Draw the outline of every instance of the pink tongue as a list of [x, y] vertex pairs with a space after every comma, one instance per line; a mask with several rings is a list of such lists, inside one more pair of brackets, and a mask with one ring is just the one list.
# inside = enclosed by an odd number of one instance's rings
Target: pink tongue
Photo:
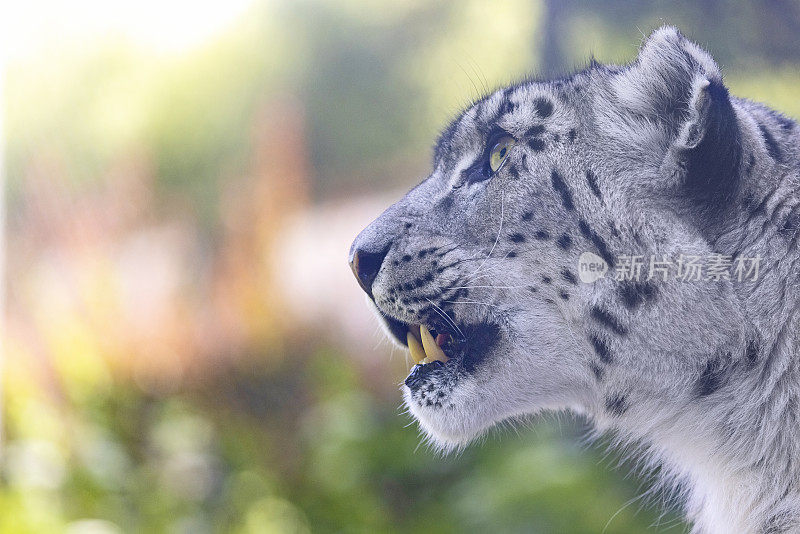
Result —
[[441, 347], [446, 343], [447, 337], [445, 334], [438, 334], [435, 341], [438, 346]]

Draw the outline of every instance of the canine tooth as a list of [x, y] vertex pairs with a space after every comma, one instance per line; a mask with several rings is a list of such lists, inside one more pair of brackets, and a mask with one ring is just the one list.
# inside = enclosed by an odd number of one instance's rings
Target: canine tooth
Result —
[[425, 351], [419, 340], [417, 339], [411, 331], [407, 331], [407, 343], [411, 356], [415, 363], [420, 363], [425, 359], [426, 355]]
[[449, 359], [438, 345], [429, 330], [425, 325], [421, 325], [420, 329], [422, 344], [426, 354], [431, 361], [437, 360], [445, 362]]

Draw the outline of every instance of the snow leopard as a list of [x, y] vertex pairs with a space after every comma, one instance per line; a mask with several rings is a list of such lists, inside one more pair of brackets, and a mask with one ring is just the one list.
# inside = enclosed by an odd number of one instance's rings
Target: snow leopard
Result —
[[[611, 436], [616, 445], [642, 453], [645, 465], [655, 466], [662, 484], [675, 490], [694, 534], [800, 532], [800, 248], [800, 136], [796, 122], [760, 103], [733, 96], [723, 81], [721, 69], [709, 53], [673, 27], [664, 26], [644, 39], [633, 62], [620, 66], [591, 62], [582, 70], [561, 79], [524, 79], [475, 101], [446, 127], [436, 142], [431, 174], [358, 234], [349, 252], [350, 265], [390, 338], [408, 350], [415, 364], [401, 386], [405, 404], [426, 437], [442, 451], [459, 450], [500, 422], [524, 421], [544, 411], [569, 411], [586, 418], [598, 435]], [[685, 276], [689, 264], [701, 266]]]

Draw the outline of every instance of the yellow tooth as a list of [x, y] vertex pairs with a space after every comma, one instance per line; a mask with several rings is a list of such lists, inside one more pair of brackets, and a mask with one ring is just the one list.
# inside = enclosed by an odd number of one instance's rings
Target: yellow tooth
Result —
[[423, 361], [426, 356], [425, 351], [419, 340], [417, 339], [411, 331], [407, 331], [407, 343], [411, 356], [415, 363], [419, 363]]
[[447, 362], [448, 358], [443, 351], [438, 345], [429, 330], [425, 325], [421, 325], [420, 330], [422, 344], [426, 354], [430, 361], [438, 360], [443, 362]]

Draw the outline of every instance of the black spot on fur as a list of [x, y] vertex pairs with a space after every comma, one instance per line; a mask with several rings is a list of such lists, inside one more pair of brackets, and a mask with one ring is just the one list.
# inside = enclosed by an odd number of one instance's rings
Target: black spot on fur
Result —
[[521, 168], [522, 166], [524, 172], [526, 172], [530, 169], [528, 169], [527, 160], [527, 154], [522, 154], [521, 159]]
[[533, 217], [533, 213], [531, 212], [524, 212], [521, 218], [522, 221], [530, 221]]
[[448, 217], [454, 206], [454, 199], [453, 195], [447, 195], [441, 199], [441, 200], [438, 204], [438, 210], [444, 218]]
[[543, 97], [539, 97], [534, 100], [533, 104], [535, 109], [538, 116], [542, 118], [546, 118], [550, 116], [553, 112], [553, 103], [549, 100]]
[[559, 295], [561, 299], [566, 301], [569, 300], [569, 293], [563, 290], [562, 289], [559, 293]]
[[624, 395], [618, 393], [608, 396], [605, 400], [605, 407], [608, 412], [612, 415], [617, 416], [621, 416], [626, 412], [628, 408], [626, 399]]
[[605, 241], [598, 234], [593, 231], [589, 225], [584, 219], [579, 219], [579, 230], [584, 237], [592, 242], [598, 251], [599, 255], [604, 259], [610, 269], [614, 269], [615, 262]]
[[782, 224], [779, 229], [779, 232], [783, 235], [793, 237], [797, 232], [800, 227], [800, 212], [796, 211], [792, 211], [784, 220]]
[[758, 343], [752, 339], [748, 341], [745, 354], [748, 362], [750, 366], [754, 366], [757, 362], [759, 354], [759, 350]]
[[516, 165], [512, 164], [509, 164], [507, 168], [508, 173], [511, 177], [515, 179], [519, 179], [520, 175]]
[[[720, 358], [715, 358], [707, 362], [696, 384], [696, 394], [701, 397], [710, 395], [717, 391], [724, 383], [726, 368], [724, 360]], [[730, 354], [727, 354], [728, 360], [730, 359]]]
[[560, 140], [560, 135], [557, 133], [556, 132], [553, 136], [553, 137], [554, 142], [559, 142]]
[[594, 362], [593, 362], [589, 364], [590, 369], [598, 381], [603, 379], [604, 369], [598, 364]]
[[545, 147], [544, 139], [539, 138], [530, 138], [527, 142], [530, 148], [535, 151], [542, 151]]
[[601, 361], [605, 363], [611, 363], [613, 359], [609, 348], [605, 341], [592, 333], [589, 337], [590, 342]]
[[781, 161], [782, 157], [782, 152], [778, 144], [775, 139], [767, 128], [764, 124], [759, 124], [759, 128], [764, 139], [768, 153], [770, 157], [777, 161]]
[[569, 142], [571, 143], [575, 141], [577, 134], [576, 130], [574, 128], [569, 130], [568, 135]]
[[591, 317], [602, 325], [618, 335], [622, 336], [627, 335], [628, 331], [626, 327], [620, 323], [620, 320], [607, 311], [598, 307], [593, 307], [590, 313]]
[[570, 211], [574, 211], [574, 205], [572, 195], [568, 187], [559, 174], [555, 169], [552, 169], [551, 176], [552, 184], [554, 188], [560, 195], [562, 199], [562, 202], [565, 208]]
[[597, 183], [597, 179], [595, 175], [591, 170], [587, 170], [585, 174], [587, 182], [591, 190], [598, 199], [602, 199], [602, 195]]
[[561, 272], [561, 276], [568, 282], [573, 285], [577, 285], [577, 280], [574, 274], [570, 271], [564, 268]]
[[404, 262], [409, 262], [412, 258], [412, 256], [407, 254], [405, 255], [403, 255], [401, 259]]
[[517, 251], [511, 251], [506, 254], [506, 258], [513, 258], [517, 256], [518, 255]]
[[786, 131], [789, 131], [793, 129], [796, 123], [792, 120], [779, 114], [774, 114], [773, 116], [779, 123], [782, 129]]
[[412, 223], [408, 222], [406, 222], [404, 226], [405, 229], [407, 230], [411, 228], [412, 227]]
[[527, 137], [538, 137], [545, 132], [545, 127], [542, 125], [535, 125], [525, 131], [524, 136]]
[[548, 285], [552, 283], [552, 278], [546, 275], [543, 275], [542, 278], [543, 283], [548, 284]]
[[546, 240], [550, 238], [550, 234], [547, 231], [543, 230], [539, 230], [534, 233], [534, 237], [538, 240]]
[[650, 282], [628, 281], [620, 282], [619, 291], [620, 297], [624, 305], [629, 309], [634, 310], [642, 304], [649, 302], [655, 299], [657, 295], [657, 286]]
[[565, 250], [567, 250], [570, 248], [572, 241], [571, 237], [567, 234], [562, 234], [558, 239], [557, 241], [557, 245], [561, 248]]
[[508, 236], [509, 240], [513, 242], [514, 243], [520, 243], [525, 242], [525, 237], [520, 233], [515, 233]]

